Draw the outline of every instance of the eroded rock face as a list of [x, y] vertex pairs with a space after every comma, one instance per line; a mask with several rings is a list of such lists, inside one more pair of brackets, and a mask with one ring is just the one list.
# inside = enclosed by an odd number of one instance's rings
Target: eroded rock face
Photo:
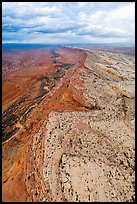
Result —
[[[66, 48], [68, 52], [74, 52], [76, 64], [66, 71], [60, 82], [54, 87], [32, 112], [24, 124], [28, 127], [22, 135], [15, 137], [20, 139], [28, 138], [25, 142], [22, 153], [22, 165], [23, 183], [26, 193], [24, 196], [24, 201], [31, 201], [35, 202], [40, 201], [59, 202], [57, 201], [66, 202], [85, 201], [90, 202], [121, 201], [119, 202], [134, 201], [135, 183], [134, 166], [135, 168], [135, 157], [134, 153], [135, 147], [135, 132], [134, 115], [135, 109], [134, 64], [134, 57], [128, 55], [98, 50], [82, 50], [70, 48]], [[59, 53], [64, 61], [68, 58], [62, 55], [63, 49]], [[73, 59], [68, 62], [73, 64], [73, 63]], [[81, 61], [77, 60], [81, 56]], [[15, 200], [19, 201], [19, 197]]]

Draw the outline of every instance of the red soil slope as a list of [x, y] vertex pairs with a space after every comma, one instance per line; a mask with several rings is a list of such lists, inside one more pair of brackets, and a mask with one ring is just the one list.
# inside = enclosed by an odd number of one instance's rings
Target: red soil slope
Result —
[[[2, 150], [3, 152], [3, 164], [2, 168], [3, 170], [2, 175], [3, 183], [2, 187], [3, 195], [3, 201], [32, 201], [31, 197], [28, 193], [26, 185], [31, 185], [28, 184], [29, 176], [27, 172], [29, 170], [24, 167], [29, 165], [31, 156], [29, 151], [30, 147], [31, 139], [34, 135], [41, 127], [41, 125], [46, 119], [49, 113], [54, 110], [60, 111], [63, 110], [85, 110], [88, 108], [85, 103], [84, 99], [82, 95], [82, 90], [78, 92], [74, 87], [73, 89], [73, 83], [77, 83], [81, 86], [81, 81], [77, 79], [73, 79], [77, 74], [81, 68], [83, 68], [86, 55], [83, 51], [75, 49], [65, 48], [59, 48], [56, 52], [58, 53], [57, 62], [53, 64], [51, 50], [45, 51], [39, 49], [39, 52], [33, 51], [33, 57], [37, 55], [38, 60], [34, 61], [30, 66], [21, 68], [21, 65], [12, 71], [7, 73], [6, 78], [4, 74], [2, 90], [2, 107], [5, 112], [13, 103], [16, 106], [10, 110], [18, 116], [13, 126], [17, 128], [15, 132], [8, 138], [4, 139]], [[59, 73], [60, 80], [55, 81], [55, 85], [53, 88], [47, 87], [50, 91], [46, 94], [41, 94], [39, 98], [44, 100], [38, 101], [33, 97], [39, 95], [40, 85], [42, 79], [46, 77], [50, 78], [51, 76], [54, 79], [51, 75], [55, 73], [56, 76], [56, 71], [59, 66], [65, 64], [71, 65], [68, 69]], [[21, 122], [22, 115], [32, 108], [32, 110], [29, 115], [27, 115], [25, 122]], [[24, 100], [23, 103], [19, 103], [19, 105], [16, 105], [15, 102], [20, 100], [25, 95], [28, 100]], [[10, 132], [10, 126], [5, 125], [4, 130], [6, 133]], [[36, 169], [28, 169], [31, 170], [32, 174], [36, 172]], [[25, 111], [20, 112], [24, 108], [26, 108]], [[35, 179], [32, 184], [35, 185]], [[31, 55], [29, 52], [27, 54]], [[25, 58], [23, 62], [27, 59]]]

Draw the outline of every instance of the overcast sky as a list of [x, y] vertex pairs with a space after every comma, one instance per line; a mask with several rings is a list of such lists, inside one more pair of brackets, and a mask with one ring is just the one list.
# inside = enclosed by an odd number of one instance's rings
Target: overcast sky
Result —
[[2, 43], [43, 43], [47, 44], [84, 43], [120, 43], [127, 42], [134, 43], [135, 39], [135, 3], [133, 2], [68, 2], [2, 2]]

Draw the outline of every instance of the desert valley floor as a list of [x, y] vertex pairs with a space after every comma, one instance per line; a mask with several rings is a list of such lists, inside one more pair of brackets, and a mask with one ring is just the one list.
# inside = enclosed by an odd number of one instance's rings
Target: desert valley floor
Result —
[[41, 201], [42, 202], [79, 202], [83, 201], [92, 202], [118, 201], [122, 202], [135, 200], [135, 110], [135, 59], [134, 52], [127, 48], [115, 49], [104, 49], [55, 46], [56, 47], [26, 49], [4, 50], [2, 58], [2, 144], [2, 200], [12, 202], [26, 201], [35, 202]]

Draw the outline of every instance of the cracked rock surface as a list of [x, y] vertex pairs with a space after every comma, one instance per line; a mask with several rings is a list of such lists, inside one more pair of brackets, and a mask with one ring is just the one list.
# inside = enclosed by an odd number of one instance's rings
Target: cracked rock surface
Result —
[[[46, 125], [47, 131], [45, 137], [45, 148], [43, 174], [45, 182], [48, 186], [50, 194], [48, 201], [66, 201], [70, 202], [81, 201], [106, 202], [113, 201], [133, 201], [134, 199], [134, 144], [134, 127], [133, 123], [134, 117], [134, 83], [132, 80], [134, 77], [134, 65], [123, 56], [118, 57], [118, 54], [113, 55], [108, 53], [105, 54], [105, 63], [102, 64], [102, 51], [96, 54], [100, 61], [93, 64], [92, 58], [93, 56], [89, 51], [85, 66], [90, 70], [82, 69], [79, 74], [84, 83], [84, 89], [83, 93], [91, 108], [88, 112], [51, 112], [48, 118], [47, 127]], [[113, 65], [118, 58], [121, 63], [114, 69]], [[111, 64], [111, 68], [107, 68], [108, 62]], [[124, 66], [126, 62], [129, 66]]]

